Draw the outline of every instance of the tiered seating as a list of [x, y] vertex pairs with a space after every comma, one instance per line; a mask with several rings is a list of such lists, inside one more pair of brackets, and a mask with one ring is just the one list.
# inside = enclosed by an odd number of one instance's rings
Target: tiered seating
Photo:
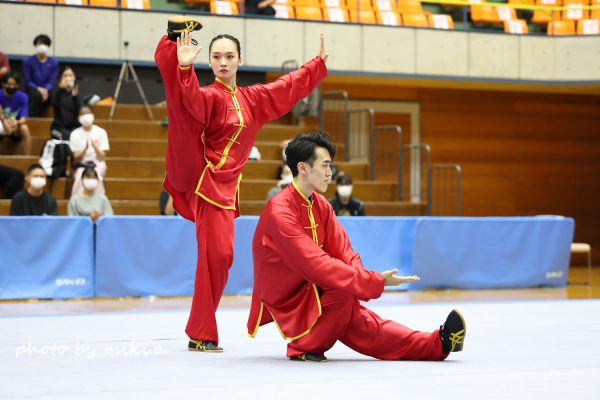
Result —
[[215, 14], [226, 15], [239, 15], [239, 8], [237, 2], [231, 1], [217, 0], [210, 2], [210, 9], [211, 13]]
[[600, 34], [600, 19], [585, 19], [577, 22], [577, 35], [596, 35]]
[[517, 19], [515, 9], [508, 7], [497, 7], [477, 5], [474, 5], [470, 7], [472, 21], [476, 23], [503, 24], [504, 21], [513, 20]]
[[517, 19], [515, 20], [510, 20], [504, 21], [504, 32], [510, 33], [513, 34], [527, 34], [528, 32], [528, 27], [526, 21], [521, 19]]
[[571, 20], [557, 20], [548, 22], [547, 33], [549, 35], [576, 35], [575, 25], [575, 21]]

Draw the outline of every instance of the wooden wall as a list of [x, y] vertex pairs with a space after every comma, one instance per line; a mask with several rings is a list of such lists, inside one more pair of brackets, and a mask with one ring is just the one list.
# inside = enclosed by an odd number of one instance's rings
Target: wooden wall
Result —
[[[459, 163], [463, 169], [463, 216], [516, 216], [546, 214], [557, 214], [573, 217], [576, 221], [575, 241], [590, 242], [595, 249], [600, 249], [600, 95], [590, 95], [537, 92], [501, 90], [394, 86], [389, 84], [361, 84], [348, 80], [348, 82], [324, 82], [323, 91], [346, 89], [351, 99], [402, 101], [417, 101], [421, 107], [421, 139], [432, 146], [432, 162], [437, 163]], [[381, 115], [379, 123], [399, 123], [406, 129], [406, 115], [394, 119], [394, 114]]]

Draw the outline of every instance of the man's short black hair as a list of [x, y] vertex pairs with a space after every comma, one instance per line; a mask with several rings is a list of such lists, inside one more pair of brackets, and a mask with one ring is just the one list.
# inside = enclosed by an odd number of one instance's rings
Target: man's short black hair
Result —
[[37, 163], [35, 164], [33, 164], [28, 167], [27, 172], [28, 176], [33, 170], [37, 169], [41, 169], [45, 172], [44, 168], [41, 165]]
[[13, 72], [11, 71], [3, 76], [0, 81], [0, 84], [7, 84], [9, 79], [14, 79], [18, 87], [19, 84], [20, 86], [20, 77], [18, 73], [17, 72]]
[[328, 151], [331, 158], [334, 158], [336, 151], [336, 147], [330, 141], [329, 135], [322, 131], [299, 134], [290, 141], [285, 150], [287, 164], [291, 170], [294, 177], [298, 176], [298, 162], [306, 162], [312, 167], [316, 157], [315, 149], [318, 147], [324, 148]]
[[36, 36], [33, 41], [33, 45], [36, 46], [39, 44], [44, 44], [48, 46], [51, 46], [51, 40], [49, 36], [45, 34], [40, 34]]

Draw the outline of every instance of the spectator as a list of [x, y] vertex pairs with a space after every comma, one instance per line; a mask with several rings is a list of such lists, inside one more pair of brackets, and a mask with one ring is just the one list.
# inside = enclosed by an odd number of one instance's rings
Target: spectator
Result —
[[281, 171], [280, 179], [276, 186], [271, 188], [268, 192], [267, 197], [267, 201], [273, 197], [292, 182], [293, 176], [290, 167], [285, 164], [282, 168], [282, 173]]
[[46, 183], [46, 175], [41, 165], [37, 164], [33, 164], [28, 169], [25, 179], [29, 185], [28, 188], [20, 191], [15, 194], [11, 202], [10, 211], [10, 216], [37, 216], [58, 215], [57, 203], [55, 198], [44, 190]]
[[93, 166], [96, 170], [100, 178], [99, 185], [97, 190], [98, 194], [105, 195], [105, 189], [103, 183], [106, 173], [107, 166], [105, 161], [106, 153], [109, 149], [109, 143], [106, 131], [94, 124], [94, 115], [89, 107], [84, 106], [80, 108], [79, 119], [80, 127], [71, 132], [70, 141], [70, 147], [73, 154], [74, 164], [75, 168], [72, 195], [79, 193], [82, 187], [81, 175], [85, 166]]
[[72, 196], [68, 204], [68, 216], [89, 216], [95, 222], [100, 216], [107, 215], [114, 215], [112, 207], [107, 197], [97, 192], [100, 182], [98, 174], [95, 168], [89, 166], [84, 168], [82, 175], [83, 187], [83, 191]]
[[18, 191], [22, 190], [24, 182], [24, 174], [19, 170], [6, 166], [0, 165], [0, 188], [4, 194], [4, 198], [12, 199]]
[[173, 200], [172, 198], [167, 191], [163, 189], [161, 192], [159, 200], [159, 206], [160, 214], [169, 216], [178, 215], [173, 206]]
[[332, 206], [336, 215], [339, 216], [365, 216], [363, 202], [351, 196], [353, 188], [351, 176], [345, 174], [338, 176], [336, 182], [337, 186], [336, 191], [336, 196], [328, 200]]
[[245, 3], [245, 14], [252, 14], [266, 16], [274, 16], [276, 13], [275, 9], [271, 6], [277, 1], [275, 0], [247, 0]]
[[0, 52], [0, 79], [5, 75], [10, 72], [10, 66], [8, 57], [4, 54], [5, 53]]
[[52, 104], [54, 111], [54, 119], [51, 126], [51, 133], [54, 138], [65, 140], [69, 140], [71, 132], [80, 126], [78, 119], [81, 103], [78, 93], [78, 87], [75, 82], [76, 78], [73, 69], [67, 66], [62, 70], [57, 88], [54, 91], [52, 98]]
[[58, 62], [53, 58], [48, 56], [48, 52], [51, 45], [51, 40], [49, 36], [42, 34], [35, 37], [33, 43], [36, 50], [36, 54], [28, 57], [23, 60], [23, 71], [26, 89], [29, 96], [29, 115], [32, 117], [39, 117], [42, 112], [42, 106], [47, 105], [50, 101], [52, 97], [52, 90], [56, 83], [58, 75]]
[[1, 107], [0, 117], [2, 128], [0, 128], [0, 141], [9, 142], [4, 140], [9, 138], [11, 142], [17, 146], [17, 151], [13, 152], [25, 155], [29, 155], [31, 151], [31, 137], [29, 129], [26, 123], [26, 117], [28, 117], [28, 104], [27, 95], [23, 92], [18, 90], [19, 82], [19, 77], [14, 73], [7, 73], [0, 81], [2, 88], [0, 92], [0, 109]]

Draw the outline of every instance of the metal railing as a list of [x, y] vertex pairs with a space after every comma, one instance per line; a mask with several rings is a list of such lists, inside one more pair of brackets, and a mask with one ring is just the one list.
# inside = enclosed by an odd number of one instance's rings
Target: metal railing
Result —
[[328, 133], [333, 141], [344, 142], [345, 148], [347, 145], [346, 139], [348, 135], [348, 95], [346, 91], [334, 91], [330, 92], [322, 93], [319, 109], [319, 122], [320, 130]]
[[[409, 164], [408, 168], [409, 174], [409, 201], [415, 203], [419, 203], [422, 201], [423, 193], [431, 187], [430, 181], [426, 181], [426, 187], [423, 189], [423, 177], [428, 178], [428, 172], [431, 165], [431, 147], [427, 144], [408, 144], [403, 146], [403, 149], [409, 151], [409, 155], [408, 160]], [[424, 168], [425, 173], [422, 172]], [[424, 158], [425, 164], [423, 161]]]
[[[402, 202], [403, 192], [403, 155], [402, 130], [399, 125], [380, 125], [375, 127], [376, 137], [374, 141], [375, 144], [381, 142], [385, 148], [380, 151], [376, 151], [377, 159], [373, 159], [370, 166], [373, 177], [372, 179], [377, 179], [384, 174], [380, 172], [379, 164], [389, 171], [395, 168], [397, 175], [397, 200]], [[397, 161], [395, 166], [392, 165], [394, 161], [394, 155], [385, 151], [394, 151], [394, 149], [386, 145], [392, 141], [389, 137], [390, 134], [396, 137], [397, 143], [396, 153]], [[384, 140], [379, 140], [381, 135], [388, 136]], [[389, 165], [389, 168], [385, 168]]]
[[[346, 161], [373, 163], [375, 154], [374, 134], [375, 130], [374, 119], [374, 110], [371, 108], [356, 108], [347, 111], [348, 128], [346, 132], [344, 152]], [[374, 179], [373, 168], [370, 171], [370, 180]]]
[[[428, 174], [428, 180], [429, 184], [427, 206], [427, 215], [433, 215], [435, 211], [437, 215], [456, 215], [460, 216], [462, 212], [461, 206], [462, 200], [462, 170], [459, 164], [441, 164], [429, 166]], [[452, 201], [452, 192], [455, 192], [455, 197]], [[435, 198], [433, 188], [435, 188]]]

